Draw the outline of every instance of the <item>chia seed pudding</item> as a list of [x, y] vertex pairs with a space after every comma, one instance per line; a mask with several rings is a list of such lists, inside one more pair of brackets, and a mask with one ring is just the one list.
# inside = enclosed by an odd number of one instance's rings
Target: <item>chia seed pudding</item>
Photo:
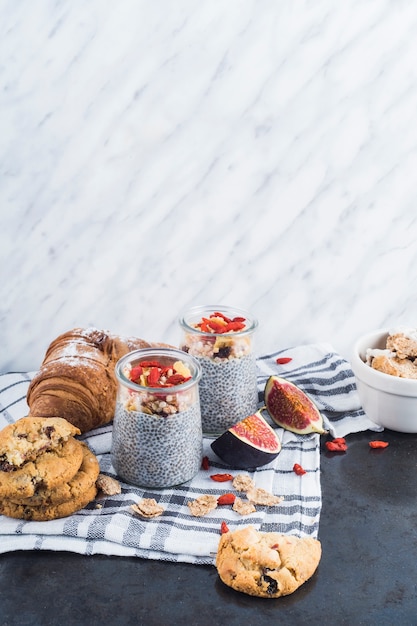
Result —
[[[120, 478], [138, 486], [153, 488], [162, 488], [174, 486], [190, 480], [198, 471], [201, 465], [202, 451], [202, 431], [198, 384], [201, 374], [200, 365], [192, 358], [179, 351], [171, 349], [146, 349], [131, 353], [122, 358], [116, 367], [116, 372], [119, 382], [119, 387], [113, 426], [113, 436], [111, 456], [113, 465]], [[140, 385], [132, 381], [133, 375], [140, 368], [146, 373], [139, 376]], [[159, 367], [159, 381], [151, 376], [156, 374], [156, 363]], [[141, 366], [148, 363], [154, 363], [150, 368]], [[149, 382], [155, 386], [150, 387]]]
[[[253, 350], [253, 333], [258, 323], [242, 311], [225, 307], [196, 307], [183, 316], [180, 322], [183, 329], [181, 349], [194, 357], [200, 363], [202, 374], [199, 389], [203, 433], [215, 435], [220, 434], [258, 409], [258, 398], [255, 356]], [[223, 331], [221, 323], [222, 318], [226, 322]]]

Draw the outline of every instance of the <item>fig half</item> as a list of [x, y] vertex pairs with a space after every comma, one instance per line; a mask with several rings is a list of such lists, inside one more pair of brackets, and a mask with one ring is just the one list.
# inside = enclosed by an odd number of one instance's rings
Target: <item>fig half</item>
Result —
[[288, 430], [298, 434], [305, 434], [314, 433], [325, 434], [326, 432], [323, 427], [323, 419], [318, 409], [311, 399], [298, 387], [294, 384], [287, 380], [276, 376], [270, 376], [266, 384], [264, 392], [264, 399], [266, 408], [271, 417], [276, 424]]
[[218, 457], [229, 465], [239, 469], [249, 469], [258, 467], [266, 464], [276, 458], [281, 449], [281, 443], [277, 434], [266, 421], [259, 412], [245, 418], [230, 428], [213, 442], [212, 441], [211, 447]]

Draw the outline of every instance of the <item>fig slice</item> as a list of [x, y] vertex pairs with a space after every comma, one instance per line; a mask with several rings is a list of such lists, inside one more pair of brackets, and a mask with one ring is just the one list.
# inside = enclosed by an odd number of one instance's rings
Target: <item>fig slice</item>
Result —
[[276, 424], [288, 430], [298, 434], [305, 434], [314, 433], [324, 434], [327, 432], [323, 427], [323, 419], [318, 409], [311, 399], [297, 386], [286, 379], [274, 375], [269, 377], [264, 390], [264, 399], [266, 408], [272, 419]]
[[266, 464], [275, 459], [281, 450], [281, 442], [276, 432], [266, 421], [259, 412], [263, 409], [245, 418], [231, 427], [219, 437], [211, 443], [211, 447], [218, 457], [224, 461], [225, 463], [238, 469], [249, 469], [258, 467]]

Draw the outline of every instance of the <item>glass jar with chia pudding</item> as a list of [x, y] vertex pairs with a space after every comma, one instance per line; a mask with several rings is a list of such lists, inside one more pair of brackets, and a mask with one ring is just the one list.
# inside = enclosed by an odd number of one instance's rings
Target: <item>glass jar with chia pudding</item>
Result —
[[116, 376], [118, 380], [118, 390], [114, 420], [111, 456], [113, 466], [120, 478], [134, 485], [152, 488], [164, 488], [181, 484], [193, 478], [201, 466], [202, 454], [202, 429], [199, 396], [199, 381], [201, 377], [201, 368], [197, 360], [181, 351], [171, 348], [147, 348], [134, 351], [121, 358], [116, 365]]
[[186, 311], [180, 318], [182, 336], [180, 345], [181, 349], [194, 357], [201, 365], [202, 375], [199, 387], [203, 433], [215, 435], [222, 433], [241, 420], [255, 412], [258, 406], [256, 363], [253, 343], [255, 331], [258, 325], [257, 320], [246, 312], [238, 309], [224, 306], [197, 306]]

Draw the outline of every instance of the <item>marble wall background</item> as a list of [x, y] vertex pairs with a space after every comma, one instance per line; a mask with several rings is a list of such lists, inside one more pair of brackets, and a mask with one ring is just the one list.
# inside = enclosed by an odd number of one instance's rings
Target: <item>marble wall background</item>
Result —
[[402, 0], [304, 0], [118, 1], [0, 0], [0, 346], [0, 372], [38, 368], [48, 344], [60, 333], [76, 326], [93, 326], [152, 340], [178, 342], [177, 316], [185, 306], [210, 303], [235, 305], [248, 309], [259, 318], [258, 351], [262, 353], [303, 343], [327, 341], [347, 357], [356, 335], [373, 328], [401, 323], [417, 326], [417, 182], [417, 2]]

